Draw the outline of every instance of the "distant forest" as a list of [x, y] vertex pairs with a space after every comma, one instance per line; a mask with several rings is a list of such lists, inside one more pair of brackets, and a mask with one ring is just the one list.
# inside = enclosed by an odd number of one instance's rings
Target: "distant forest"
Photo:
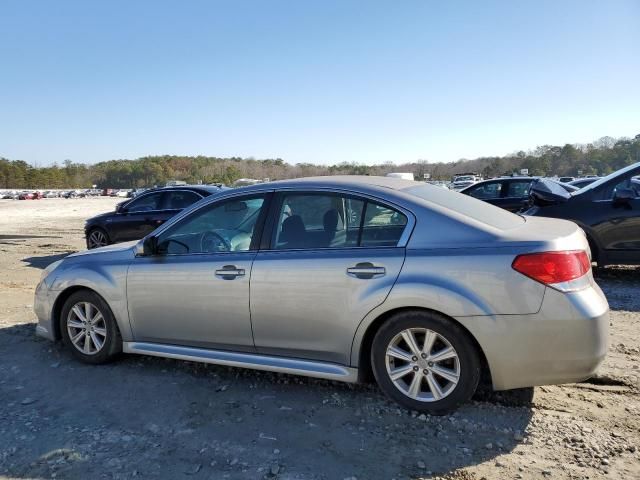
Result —
[[390, 172], [413, 172], [417, 179], [422, 179], [425, 174], [430, 174], [432, 180], [450, 180], [454, 174], [466, 172], [477, 172], [486, 177], [515, 173], [526, 167], [530, 175], [562, 176], [593, 175], [605, 175], [625, 166], [640, 160], [640, 134], [633, 139], [604, 137], [592, 143], [557, 146], [545, 145], [528, 152], [522, 151], [502, 157], [484, 157], [447, 163], [422, 161], [400, 164], [389, 162], [378, 165], [366, 165], [351, 163], [344, 163], [328, 166], [304, 163], [290, 164], [281, 159], [223, 158], [200, 156], [148, 156], [133, 160], [123, 159], [106, 161], [90, 165], [66, 161], [61, 165], [37, 168], [22, 160], [11, 160], [0, 157], [0, 188], [8, 189], [87, 188], [96, 185], [100, 188], [127, 188], [163, 185], [169, 180], [184, 180], [190, 183], [223, 183], [229, 185], [241, 178], [268, 179], [272, 180], [307, 176], [349, 174], [372, 175], [384, 175]]

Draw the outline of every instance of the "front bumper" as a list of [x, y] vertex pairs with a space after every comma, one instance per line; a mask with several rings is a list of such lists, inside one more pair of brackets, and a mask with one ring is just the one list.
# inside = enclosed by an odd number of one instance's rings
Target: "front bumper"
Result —
[[476, 338], [486, 356], [491, 372], [494, 389], [501, 390], [542, 385], [578, 382], [591, 377], [605, 358], [608, 347], [609, 307], [604, 295], [596, 283], [579, 292], [563, 293], [550, 288], [546, 288], [544, 299], [539, 312], [531, 315], [501, 315], [481, 317], [462, 317], [458, 319]]
[[36, 327], [36, 335], [54, 341], [56, 340], [56, 335], [53, 323], [53, 307], [55, 300], [55, 294], [48, 287], [44, 281], [40, 282], [36, 288], [34, 302], [34, 311], [38, 319], [38, 324]]

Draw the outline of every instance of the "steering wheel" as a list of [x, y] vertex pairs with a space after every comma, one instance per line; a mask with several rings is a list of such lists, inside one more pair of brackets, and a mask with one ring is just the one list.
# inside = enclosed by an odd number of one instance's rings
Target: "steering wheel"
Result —
[[212, 231], [206, 231], [201, 234], [200, 241], [200, 245], [202, 253], [213, 253], [223, 251], [231, 251], [232, 249], [231, 243], [219, 234], [219, 233]]

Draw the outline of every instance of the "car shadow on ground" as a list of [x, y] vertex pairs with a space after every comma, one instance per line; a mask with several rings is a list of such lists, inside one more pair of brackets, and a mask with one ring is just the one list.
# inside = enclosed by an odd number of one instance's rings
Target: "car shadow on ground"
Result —
[[528, 440], [522, 436], [533, 414], [524, 392], [481, 393], [452, 415], [437, 417], [412, 413], [387, 400], [374, 385], [353, 385], [301, 377], [149, 357], [128, 355], [108, 365], [92, 366], [79, 363], [60, 343], [53, 343], [34, 337], [34, 323], [0, 328], [0, 350], [4, 359], [0, 364], [0, 473], [13, 478], [50, 477], [55, 473], [58, 478], [121, 478], [139, 475], [161, 478], [288, 478], [400, 478], [441, 475], [469, 465], [490, 461]]
[[22, 262], [27, 263], [31, 267], [41, 269], [43, 269], [55, 262], [64, 258], [70, 254], [75, 252], [69, 250], [68, 252], [50, 255], [42, 256], [38, 256], [26, 257], [22, 259]]

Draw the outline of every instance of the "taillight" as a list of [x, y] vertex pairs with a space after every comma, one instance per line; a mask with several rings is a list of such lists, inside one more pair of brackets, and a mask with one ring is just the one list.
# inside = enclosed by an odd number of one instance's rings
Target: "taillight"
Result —
[[520, 255], [516, 257], [511, 265], [515, 270], [539, 282], [562, 291], [569, 291], [578, 290], [587, 286], [590, 282], [586, 276], [591, 268], [591, 261], [586, 251], [582, 250], [570, 251], [540, 252]]

